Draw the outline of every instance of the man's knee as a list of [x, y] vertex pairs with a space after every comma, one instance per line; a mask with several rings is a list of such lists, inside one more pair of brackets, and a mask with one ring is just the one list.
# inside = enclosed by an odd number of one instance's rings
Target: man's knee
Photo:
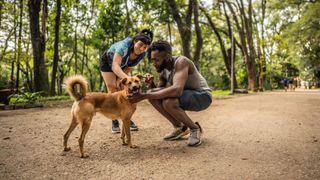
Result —
[[149, 102], [154, 106], [158, 106], [162, 104], [161, 101], [162, 100], [154, 99], [148, 99]]
[[166, 98], [168, 99], [164, 99], [162, 102], [162, 105], [164, 108], [165, 109], [168, 111], [169, 111], [171, 110], [179, 107], [179, 103], [178, 99], [174, 98]]

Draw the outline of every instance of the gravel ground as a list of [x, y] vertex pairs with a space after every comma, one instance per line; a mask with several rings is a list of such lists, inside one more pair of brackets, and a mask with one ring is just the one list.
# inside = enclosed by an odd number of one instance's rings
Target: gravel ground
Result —
[[172, 130], [170, 124], [145, 101], [138, 104], [138, 108], [133, 118], [141, 130], [132, 133], [133, 141], [140, 148], [132, 149], [121, 145], [120, 134], [111, 134], [111, 121], [98, 114], [94, 117], [93, 122], [85, 140], [85, 150], [91, 157], [84, 159], [79, 158], [79, 152], [77, 139], [80, 135], [80, 127], [76, 128], [68, 141], [72, 151], [63, 154], [63, 135], [69, 126], [71, 103], [50, 107], [22, 110], [0, 111], [0, 179], [320, 179], [320, 90], [307, 91], [297, 90], [293, 92], [276, 91], [225, 99], [215, 100], [209, 108], [201, 112], [188, 112], [192, 119], [199, 122], [204, 129], [203, 144], [198, 147], [187, 147], [187, 138], [182, 140], [169, 142], [161, 140], [163, 136]]

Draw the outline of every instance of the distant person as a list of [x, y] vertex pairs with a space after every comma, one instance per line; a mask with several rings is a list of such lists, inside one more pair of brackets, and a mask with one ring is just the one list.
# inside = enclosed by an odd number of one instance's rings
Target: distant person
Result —
[[192, 121], [185, 111], [200, 111], [209, 107], [212, 101], [211, 90], [203, 76], [198, 71], [193, 62], [185, 56], [172, 56], [172, 48], [167, 41], [157, 41], [152, 44], [149, 50], [151, 60], [158, 73], [160, 73], [159, 83], [156, 87], [152, 79], [147, 77], [145, 81], [150, 84], [151, 90], [146, 93], [135, 94], [128, 98], [133, 102], [137, 102], [147, 98], [155, 109], [160, 113], [173, 125], [174, 129], [172, 132], [164, 136], [164, 140], [177, 140], [188, 134], [190, 128], [190, 135], [188, 141], [188, 146], [197, 146], [201, 144], [201, 139], [202, 129], [198, 122]]
[[283, 82], [284, 88], [286, 92], [288, 90], [289, 80], [290, 79], [284, 78], [282, 82]]
[[293, 80], [293, 87], [295, 91], [295, 88], [298, 88], [298, 78], [296, 76]]
[[288, 85], [290, 90], [294, 90], [293, 79], [294, 78], [289, 78], [288, 81]]
[[[131, 72], [133, 67], [139, 64], [144, 58], [146, 54], [146, 51], [153, 39], [153, 31], [145, 29], [132, 38], [128, 37], [121, 41], [117, 42], [110, 46], [110, 48], [106, 49], [100, 59], [100, 70], [107, 88], [108, 92], [117, 92], [117, 79], [127, 78], [129, 72]], [[112, 134], [120, 133], [119, 121], [116, 119], [112, 121]], [[138, 128], [133, 121], [131, 121], [130, 130], [134, 131], [139, 129]]]

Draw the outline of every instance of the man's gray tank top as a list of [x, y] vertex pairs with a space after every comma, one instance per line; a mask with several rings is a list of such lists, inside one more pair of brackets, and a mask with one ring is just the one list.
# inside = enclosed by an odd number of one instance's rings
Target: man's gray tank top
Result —
[[185, 58], [189, 61], [191, 62], [194, 67], [194, 71], [192, 74], [188, 74], [188, 77], [184, 87], [184, 89], [194, 90], [201, 91], [208, 90], [206, 91], [211, 91], [211, 89], [208, 85], [205, 79], [199, 72], [192, 61], [186, 57], [184, 56], [179, 56], [177, 57], [173, 57], [174, 59], [174, 66], [172, 70], [173, 71], [170, 71], [166, 69], [163, 70], [163, 76], [167, 82], [166, 87], [171, 86], [173, 83], [173, 77], [175, 73], [176, 65], [176, 64], [180, 59]]

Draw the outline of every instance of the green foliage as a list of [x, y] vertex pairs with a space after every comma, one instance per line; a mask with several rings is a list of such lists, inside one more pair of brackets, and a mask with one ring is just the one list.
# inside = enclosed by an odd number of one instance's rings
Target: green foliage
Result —
[[116, 1], [112, 0], [107, 0], [105, 4], [101, 4], [100, 7], [100, 12], [99, 16], [97, 20], [99, 26], [97, 27], [95, 31], [96, 35], [95, 36], [99, 37], [101, 41], [96, 44], [100, 47], [102, 52], [107, 47], [119, 40], [123, 38], [124, 38], [124, 28], [125, 20], [123, 11], [121, 11], [122, 7], [122, 5], [121, 1], [117, 0]]
[[[152, 28], [155, 34], [154, 40], [161, 39], [171, 41], [174, 55], [182, 55], [181, 38], [175, 22], [168, 8], [166, 1], [152, 0], [91, 0], [87, 1], [79, 0], [62, 1], [60, 29], [59, 56], [59, 70], [57, 74], [57, 84], [60, 85], [64, 78], [76, 73], [82, 73], [89, 81], [89, 89], [96, 92], [103, 85], [99, 69], [99, 57], [113, 43], [123, 39], [126, 35], [133, 36], [143, 28]], [[320, 1], [282, 0], [267, 0], [266, 18], [264, 23], [265, 31], [264, 37], [259, 34], [267, 60], [266, 84], [273, 82], [273, 87], [279, 86], [278, 82], [285, 76], [299, 76], [303, 79], [320, 80]], [[17, 41], [14, 37], [14, 28], [18, 36], [19, 1], [16, 1], [16, 11], [14, 15], [14, 0], [2, 1], [0, 31], [0, 88], [7, 88], [12, 68], [12, 62], [14, 62], [14, 78], [16, 78], [17, 58], [18, 48], [14, 46]], [[203, 40], [203, 44], [199, 66], [201, 74], [207, 79], [209, 86], [215, 89], [230, 89], [230, 79], [225, 66], [217, 39], [202, 12], [199, 17]], [[22, 28], [22, 47], [20, 57], [20, 79], [19, 88], [26, 86], [27, 78], [32, 82], [34, 78], [33, 71], [33, 57], [30, 39], [28, 11], [27, 1], [24, 1]], [[230, 48], [230, 40], [228, 36], [228, 28], [221, 1], [217, 1], [212, 4], [206, 3], [200, 3], [208, 12], [217, 27], [226, 48]], [[56, 1], [48, 1], [48, 10], [45, 57], [49, 75], [52, 70], [54, 37], [55, 29]], [[235, 68], [236, 76], [239, 88], [247, 88], [247, 70], [243, 55], [237, 45]], [[255, 15], [254, 20], [254, 42], [257, 42], [257, 32], [261, 26], [261, 1], [254, 1], [253, 6]], [[141, 74], [148, 72], [153, 74], [157, 80], [158, 75], [151, 64], [145, 59], [133, 70], [132, 75]], [[176, 0], [180, 16], [185, 16], [189, 1], [185, 0]], [[235, 32], [235, 39], [240, 43], [239, 35], [233, 18], [227, 6], [227, 11]], [[195, 31], [192, 23], [191, 55], [195, 49], [196, 45]], [[239, 20], [241, 20], [236, 3], [233, 3], [234, 9]], [[246, 7], [248, 1], [243, 1]]]
[[71, 100], [70, 96], [53, 96], [49, 97], [41, 97], [37, 100], [40, 102], [56, 101], [60, 101]]
[[27, 92], [25, 92], [21, 94], [16, 94], [9, 96], [10, 100], [10, 104], [33, 104], [37, 102], [42, 96], [40, 95], [44, 92], [37, 92], [33, 93]]

